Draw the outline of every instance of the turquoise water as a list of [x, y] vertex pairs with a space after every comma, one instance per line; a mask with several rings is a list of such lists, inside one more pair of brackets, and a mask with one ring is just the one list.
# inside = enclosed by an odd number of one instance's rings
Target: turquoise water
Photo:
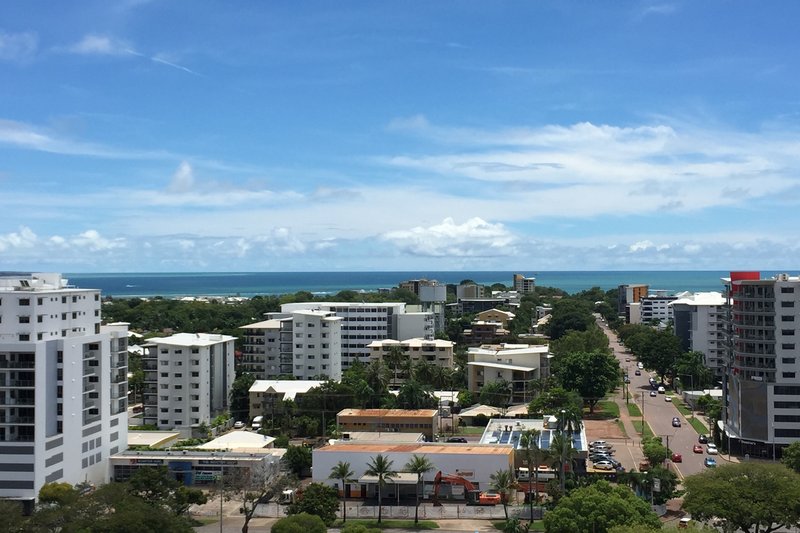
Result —
[[[511, 285], [513, 272], [493, 271], [417, 271], [413, 272], [297, 272], [181, 273], [101, 273], [65, 274], [71, 284], [84, 288], [102, 289], [103, 294], [119, 297], [227, 295], [254, 296], [292, 293], [303, 290], [315, 293], [335, 293], [341, 290], [372, 290], [395, 287], [401, 281], [420, 278], [435, 279], [443, 283], [458, 283], [467, 278], [481, 284], [501, 283]], [[538, 286], [555, 287], [573, 293], [596, 286], [606, 290], [628, 283], [645, 283], [652, 289], [662, 289], [673, 292], [719, 291], [722, 287], [720, 278], [729, 276], [729, 272], [721, 271], [557, 271], [517, 272], [535, 278]], [[764, 277], [773, 275], [777, 272], [761, 272]]]

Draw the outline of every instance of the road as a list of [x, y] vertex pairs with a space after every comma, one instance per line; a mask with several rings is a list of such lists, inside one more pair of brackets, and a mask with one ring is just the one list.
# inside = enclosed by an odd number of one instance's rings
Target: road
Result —
[[[629, 389], [631, 393], [631, 401], [635, 400], [655, 435], [662, 436], [664, 442], [674, 452], [681, 454], [683, 461], [674, 465], [681, 478], [704, 471], [706, 468], [702, 462], [708, 456], [703, 445], [704, 452], [700, 454], [693, 453], [692, 448], [698, 441], [698, 434], [688, 421], [678, 410], [672, 402], [665, 401], [665, 397], [671, 396], [670, 391], [665, 394], [659, 394], [655, 397], [650, 396], [651, 387], [649, 383], [650, 373], [645, 370], [641, 370], [641, 376], [636, 376], [637, 362], [630, 352], [620, 344], [617, 336], [602, 320], [598, 320], [598, 324], [609, 339], [609, 343], [614, 355], [618, 360], [621, 368], [627, 372], [630, 378]], [[681, 423], [681, 427], [672, 427], [672, 418], [677, 416]], [[714, 456], [718, 463], [724, 463], [726, 459], [719, 455]], [[675, 396], [673, 401], [680, 401], [679, 397]]]

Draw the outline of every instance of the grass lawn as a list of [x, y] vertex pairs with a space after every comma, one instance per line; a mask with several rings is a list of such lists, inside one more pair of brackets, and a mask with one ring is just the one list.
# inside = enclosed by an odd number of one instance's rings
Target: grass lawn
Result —
[[623, 421], [621, 419], [617, 419], [617, 424], [621, 432], [625, 438], [628, 438], [627, 432], [624, 425]]
[[[634, 427], [640, 435], [642, 431], [642, 420], [631, 420]], [[644, 428], [644, 437], [651, 437], [654, 435], [649, 425], [645, 421]]]
[[678, 402], [673, 400], [673, 402], [676, 407], [682, 414], [688, 418], [691, 414], [691, 409], [682, 402]]
[[693, 428], [700, 434], [704, 434], [708, 435], [710, 430], [706, 426], [699, 418], [695, 417], [696, 418], [689, 418], [689, 421]]
[[459, 427], [456, 434], [465, 435], [481, 435], [485, 432], [485, 427], [464, 426], [466, 427]]
[[638, 405], [634, 403], [628, 403], [627, 406], [628, 412], [631, 417], [641, 417], [642, 414], [640, 409]]
[[[542, 520], [535, 520], [532, 525], [529, 531], [534, 531], [541, 532], [545, 531], [544, 524]], [[496, 522], [491, 523], [496, 529], [501, 531], [503, 530], [503, 526], [505, 522], [501, 521]], [[520, 523], [525, 522], [525, 520], [521, 520]]]
[[[439, 528], [438, 524], [434, 521], [430, 520], [420, 520], [416, 527], [413, 520], [404, 520], [384, 519], [379, 526], [377, 520], [355, 519], [348, 519], [346, 523], [349, 524], [362, 525], [369, 528], [379, 528], [383, 529], [390, 528], [416, 530], [430, 530]], [[342, 522], [338, 520], [334, 523], [334, 527], [342, 527]]]
[[594, 413], [593, 415], [588, 415], [590, 418], [601, 419], [618, 418], [620, 414], [619, 407], [615, 401], [608, 400], [599, 401], [595, 406]]

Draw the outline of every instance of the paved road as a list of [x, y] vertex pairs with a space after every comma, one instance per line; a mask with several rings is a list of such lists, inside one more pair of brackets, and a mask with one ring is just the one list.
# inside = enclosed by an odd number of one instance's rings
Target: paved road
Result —
[[[631, 380], [629, 387], [631, 395], [631, 401], [635, 401], [644, 414], [644, 418], [656, 435], [662, 436], [666, 445], [669, 437], [669, 447], [672, 451], [682, 455], [683, 463], [675, 463], [679, 476], [683, 477], [705, 471], [703, 460], [708, 456], [705, 452], [701, 454], [695, 454], [692, 450], [693, 446], [698, 443], [698, 434], [688, 421], [671, 402], [664, 401], [666, 396], [671, 396], [669, 389], [666, 394], [657, 394], [656, 398], [649, 395], [652, 389], [649, 383], [650, 374], [645, 370], [641, 371], [642, 376], [636, 376], [637, 363], [634, 357], [625, 347], [621, 346], [615, 333], [609, 329], [603, 321], [598, 320], [598, 324], [609, 339], [610, 346], [622, 369], [626, 370]], [[672, 417], [678, 417], [681, 422], [681, 427], [672, 427]], [[724, 463], [728, 457], [716, 456], [718, 463]], [[675, 396], [674, 401], [679, 401], [680, 397]]]

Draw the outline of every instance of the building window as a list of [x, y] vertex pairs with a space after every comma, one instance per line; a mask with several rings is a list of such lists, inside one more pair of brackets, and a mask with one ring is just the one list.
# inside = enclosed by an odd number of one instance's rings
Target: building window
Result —
[[19, 323], [23, 324], [22, 323], [26, 324], [30, 323], [30, 316], [20, 316], [18, 317]]
[[781, 334], [785, 336], [792, 336], [795, 334], [794, 330], [790, 330], [785, 329], [781, 330]]
[[794, 293], [794, 287], [781, 287], [781, 293], [786, 294]]
[[199, 354], [199, 348], [192, 348], [191, 351], [192, 354]]
[[796, 377], [796, 373], [794, 372], [783, 372], [782, 375], [783, 378], [792, 379], [793, 379]]
[[24, 299], [19, 299], [19, 306], [29, 306], [30, 304], [30, 299], [28, 298], [22, 298]]
[[28, 334], [19, 334], [19, 341], [29, 341], [30, 339], [30, 335]]
[[793, 308], [794, 306], [794, 301], [782, 301], [781, 303], [781, 307], [786, 308]]
[[[785, 357], [781, 359], [781, 362], [784, 364], [795, 364], [796, 360], [795, 358], [791, 357]], [[795, 345], [791, 345], [793, 349], [794, 346]]]
[[795, 344], [793, 343], [784, 343], [781, 345], [782, 349], [791, 350], [795, 349]]
[[794, 320], [794, 316], [792, 315], [782, 315], [781, 320], [783, 322], [793, 322]]

